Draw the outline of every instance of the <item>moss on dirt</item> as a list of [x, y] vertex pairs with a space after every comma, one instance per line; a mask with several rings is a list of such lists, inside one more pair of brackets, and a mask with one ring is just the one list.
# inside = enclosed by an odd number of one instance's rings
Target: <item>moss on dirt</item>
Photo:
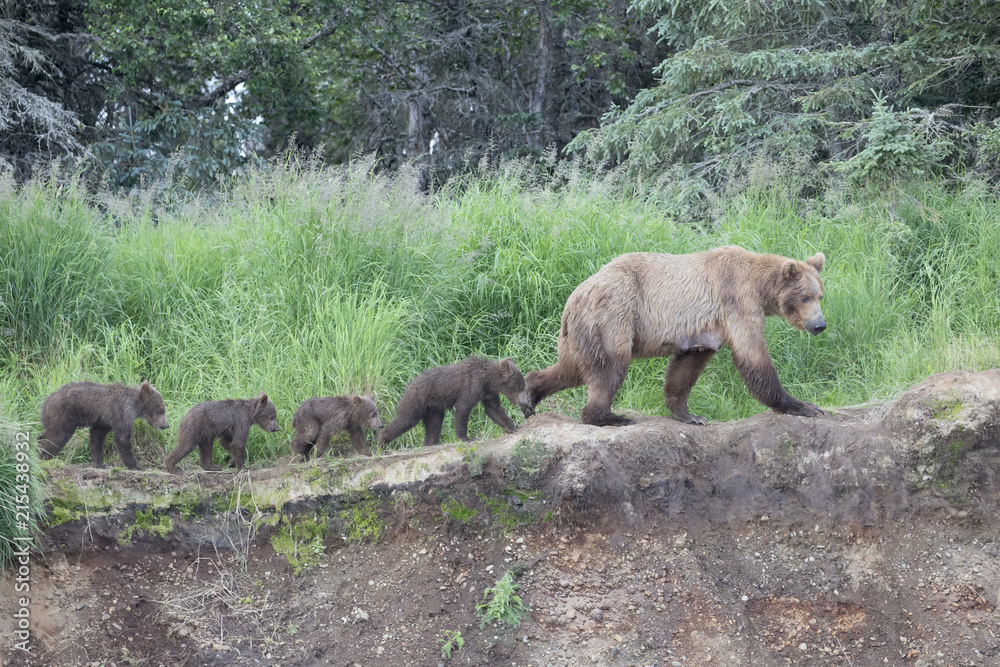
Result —
[[118, 533], [117, 539], [119, 544], [123, 546], [129, 546], [132, 542], [135, 531], [139, 531], [141, 535], [145, 533], [158, 536], [162, 539], [174, 530], [174, 524], [171, 518], [164, 514], [157, 515], [156, 510], [152, 508], [145, 512], [141, 510], [136, 513], [135, 522], [127, 526]]
[[308, 569], [317, 565], [325, 549], [324, 537], [327, 526], [326, 519], [300, 518], [294, 521], [289, 516], [283, 516], [280, 520], [276, 529], [269, 540], [275, 552], [285, 557], [289, 564], [295, 576], [299, 576]]
[[960, 397], [956, 390], [951, 390], [939, 396], [927, 396], [920, 403], [929, 410], [932, 418], [942, 420], [946, 420], [950, 421], [956, 419], [958, 415], [964, 407]]
[[368, 541], [375, 545], [386, 531], [389, 526], [379, 518], [379, 501], [369, 492], [364, 492], [352, 501], [347, 509], [341, 510], [339, 514], [343, 539], [350, 544], [359, 544]]

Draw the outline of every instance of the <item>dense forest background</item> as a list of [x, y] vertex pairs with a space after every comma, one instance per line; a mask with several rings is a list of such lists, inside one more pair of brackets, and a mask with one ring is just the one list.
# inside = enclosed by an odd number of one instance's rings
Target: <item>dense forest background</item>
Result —
[[56, 161], [66, 161], [96, 185], [128, 190], [167, 176], [193, 190], [231, 177], [245, 166], [296, 145], [331, 163], [346, 163], [356, 154], [376, 154], [380, 170], [419, 162], [423, 187], [434, 186], [479, 164], [483, 157], [582, 157], [598, 168], [622, 166], [638, 179], [663, 179], [701, 195], [728, 182], [755, 159], [793, 156], [814, 164], [831, 165], [857, 182], [996, 169], [1000, 143], [997, 101], [1000, 90], [1000, 3], [980, 0], [739, 0], [530, 1], [462, 0], [246, 0], [236, 3], [213, 0], [9, 0], [0, 6], [0, 166], [23, 180]]

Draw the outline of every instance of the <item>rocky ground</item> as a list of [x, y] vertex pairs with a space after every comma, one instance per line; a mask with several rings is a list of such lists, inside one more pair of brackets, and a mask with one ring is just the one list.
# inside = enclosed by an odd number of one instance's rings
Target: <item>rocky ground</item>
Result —
[[[937, 375], [886, 406], [849, 410], [817, 421], [767, 414], [740, 422], [699, 428], [653, 418], [619, 429], [597, 429], [542, 413], [512, 436], [459, 449], [449, 445], [348, 464], [289, 466], [240, 474], [188, 474], [183, 485], [165, 474], [59, 468], [48, 471], [53, 502], [67, 521], [48, 530], [45, 556], [33, 559], [31, 578], [31, 657], [13, 647], [13, 578], [0, 581], [3, 664], [74, 665], [812, 665], [1000, 665], [1000, 524], [996, 522], [1000, 460], [1000, 372]], [[527, 610], [518, 627], [496, 622], [481, 627], [476, 604], [509, 571]], [[443, 641], [458, 632], [465, 644], [442, 656]]]

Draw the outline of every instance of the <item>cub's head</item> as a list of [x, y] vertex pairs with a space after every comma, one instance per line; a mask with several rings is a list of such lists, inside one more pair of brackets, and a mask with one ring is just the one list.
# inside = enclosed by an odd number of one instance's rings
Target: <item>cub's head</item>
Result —
[[351, 405], [355, 422], [359, 425], [372, 430], [379, 430], [383, 428], [383, 423], [379, 415], [377, 407], [374, 402], [374, 396], [360, 396], [356, 395], [351, 398]]
[[268, 398], [265, 392], [261, 392], [257, 398], [253, 399], [254, 403], [253, 422], [266, 432], [277, 432], [279, 428], [276, 417], [276, 407]]
[[169, 425], [165, 412], [165, 405], [161, 394], [147, 381], [143, 381], [139, 390], [139, 395], [141, 408], [139, 416], [143, 417], [152, 427], [162, 430], [167, 429]]
[[513, 359], [508, 358], [498, 363], [500, 375], [499, 389], [510, 401], [523, 410], [533, 408], [532, 402], [526, 386], [523, 374], [517, 367]]
[[826, 259], [822, 253], [818, 253], [806, 261], [788, 260], [782, 265], [781, 276], [781, 286], [778, 297], [780, 313], [792, 326], [814, 335], [821, 333], [826, 327], [821, 308], [821, 302], [823, 295], [823, 286], [819, 275]]

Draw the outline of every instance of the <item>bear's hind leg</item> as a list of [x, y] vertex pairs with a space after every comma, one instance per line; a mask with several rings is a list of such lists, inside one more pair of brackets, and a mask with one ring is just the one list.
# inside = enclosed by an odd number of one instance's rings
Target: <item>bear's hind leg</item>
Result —
[[412, 414], [401, 408], [397, 407], [397, 415], [395, 419], [378, 434], [378, 443], [384, 445], [388, 444], [414, 427], [420, 421], [421, 417], [420, 413]]
[[696, 351], [683, 353], [674, 356], [668, 364], [665, 377], [664, 390], [666, 406], [671, 410], [674, 419], [686, 423], [701, 425], [707, 425], [707, 419], [689, 413], [687, 403], [690, 391], [715, 353], [714, 351]]
[[532, 404], [531, 408], [521, 407], [522, 412], [526, 418], [534, 414], [534, 410], [542, 400], [555, 393], [573, 387], [580, 386], [583, 382], [578, 370], [563, 361], [559, 361], [554, 365], [541, 370], [529, 372], [525, 377], [526, 388]]
[[630, 361], [629, 357], [622, 360], [608, 359], [605, 363], [599, 366], [600, 372], [593, 375], [587, 383], [588, 389], [588, 400], [581, 413], [581, 422], [598, 426], [620, 426], [632, 423], [628, 418], [615, 414], [611, 410], [612, 402], [626, 375]]
[[[213, 471], [218, 471], [222, 470], [222, 466], [217, 465], [213, 463], [213, 452], [214, 438], [209, 436], [202, 436], [198, 442], [197, 446], [199, 453], [199, 462], [201, 467], [206, 470]], [[189, 453], [193, 447], [187, 450]]]
[[311, 421], [307, 424], [296, 427], [296, 434], [290, 444], [290, 448], [293, 453], [298, 455], [301, 461], [306, 461], [309, 459], [317, 440], [319, 429], [315, 421]]
[[49, 427], [38, 438], [39, 457], [44, 461], [56, 457], [72, 436], [74, 429], [62, 429]]
[[333, 426], [333, 422], [331, 421], [321, 427], [315, 443], [314, 455], [317, 459], [323, 457], [331, 447], [332, 439], [334, 433]]

